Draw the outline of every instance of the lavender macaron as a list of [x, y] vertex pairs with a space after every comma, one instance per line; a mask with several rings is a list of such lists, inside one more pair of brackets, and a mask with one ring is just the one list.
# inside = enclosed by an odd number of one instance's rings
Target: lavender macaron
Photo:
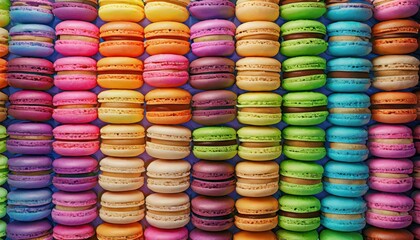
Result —
[[206, 91], [195, 94], [192, 99], [192, 105], [193, 109], [192, 114], [192, 120], [197, 123], [204, 125], [217, 125], [226, 123], [230, 122], [234, 120], [236, 116], [236, 112], [237, 96], [234, 92], [226, 90], [214, 90], [212, 91]]
[[13, 240], [39, 239], [46, 240], [53, 240], [52, 233], [52, 227], [51, 223], [47, 220], [38, 220], [40, 221], [26, 222], [16, 221], [10, 222], [7, 226], [7, 238]]
[[28, 189], [33, 189], [47, 187], [51, 184], [52, 160], [50, 157], [44, 156], [23, 156], [19, 157], [11, 158], [8, 161], [9, 168], [8, 181], [9, 186], [17, 188]]
[[190, 85], [194, 88], [202, 90], [210, 90], [223, 89], [231, 87], [235, 82], [235, 77], [234, 73], [235, 67], [235, 62], [229, 58], [219, 57], [203, 57], [195, 60], [190, 63]]
[[12, 153], [20, 154], [37, 155], [49, 154], [52, 150], [52, 146], [53, 138], [52, 128], [49, 124], [43, 123], [16, 123], [10, 125], [7, 129], [7, 131], [9, 138], [6, 143], [7, 150]]
[[197, 228], [207, 231], [222, 231], [227, 230], [233, 226], [234, 219], [233, 217], [235, 201], [231, 198], [226, 196], [222, 197], [215, 197], [199, 196], [194, 198], [191, 202], [192, 216], [192, 224]]
[[200, 20], [217, 19], [226, 19], [230, 18], [234, 16], [235, 8], [235, 4], [228, 0], [200, 0], [198, 1], [192, 1], [189, 5], [189, 10], [192, 16]]
[[201, 160], [193, 165], [192, 174], [193, 178], [194, 178], [191, 184], [191, 188], [195, 193], [207, 196], [224, 196], [229, 194], [234, 191], [235, 187], [234, 168], [230, 163], [224, 162], [205, 161]]
[[68, 157], [65, 157], [54, 160], [53, 165], [53, 169], [56, 174], [53, 178], [53, 185], [58, 189], [63, 191], [72, 192], [77, 192], [91, 190], [97, 185], [98, 179], [97, 173], [98, 169], [98, 164], [97, 160], [91, 157], [78, 157], [72, 158]]

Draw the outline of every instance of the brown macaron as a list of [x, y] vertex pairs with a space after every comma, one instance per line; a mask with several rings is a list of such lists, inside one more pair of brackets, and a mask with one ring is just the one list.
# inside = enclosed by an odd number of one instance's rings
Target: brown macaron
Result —
[[363, 233], [365, 240], [414, 240], [414, 237], [412, 233], [405, 229], [385, 229], [374, 227], [369, 227], [364, 230]]
[[378, 122], [382, 123], [399, 124], [404, 123], [408, 123], [416, 120], [417, 116], [417, 111], [416, 107], [417, 103], [417, 97], [415, 94], [408, 92], [379, 92], [371, 96], [372, 119]]

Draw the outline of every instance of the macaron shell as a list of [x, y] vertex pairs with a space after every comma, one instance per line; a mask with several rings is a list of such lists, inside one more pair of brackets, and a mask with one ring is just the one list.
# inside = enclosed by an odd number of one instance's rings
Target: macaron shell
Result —
[[74, 2], [57, 2], [53, 3], [53, 9], [52, 11], [55, 17], [59, 18], [61, 20], [78, 20], [90, 22], [94, 21], [97, 18], [98, 14], [96, 7], [94, 7], [89, 4]]

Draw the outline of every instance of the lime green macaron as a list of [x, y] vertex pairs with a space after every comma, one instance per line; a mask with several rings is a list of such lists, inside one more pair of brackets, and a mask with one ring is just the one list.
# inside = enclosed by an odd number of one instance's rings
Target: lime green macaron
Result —
[[327, 118], [329, 113], [327, 108], [328, 100], [327, 96], [321, 93], [317, 92], [291, 92], [284, 95], [283, 100], [283, 121], [290, 125], [308, 126], [317, 125], [323, 123]]
[[6, 151], [6, 139], [8, 135], [7, 134], [6, 127], [5, 127], [2, 125], [0, 125], [0, 153], [2, 153]]
[[318, 240], [318, 232], [315, 230], [310, 231], [306, 232], [297, 232], [281, 229], [276, 232], [278, 239], [284, 240], [282, 239], [293, 240]]
[[285, 90], [290, 91], [307, 91], [323, 87], [326, 83], [327, 75], [325, 74], [326, 64], [326, 59], [316, 56], [301, 56], [299, 57], [290, 58], [284, 61], [282, 65], [283, 75], [283, 79], [282, 86]]
[[320, 234], [320, 240], [338, 240], [336, 239], [345, 240], [363, 240], [363, 236], [360, 233], [356, 232], [342, 232], [325, 229]]
[[8, 193], [6, 189], [0, 187], [0, 218], [4, 218], [2, 217], [6, 216], [6, 207], [7, 195]]
[[310, 195], [314, 195], [319, 193], [323, 191], [323, 185], [321, 180], [324, 171], [322, 166], [313, 162], [305, 162], [290, 160], [283, 160], [280, 165], [280, 176], [279, 189], [283, 192], [287, 194], [297, 195], [301, 196]]
[[8, 158], [5, 156], [1, 154], [0, 155], [0, 186], [6, 183], [8, 174]]
[[254, 161], [264, 161], [273, 160], [280, 157], [282, 151], [281, 140], [281, 132], [278, 128], [274, 127], [258, 126], [247, 126], [243, 127], [237, 131], [240, 143], [238, 150], [238, 154], [242, 159]]
[[264, 126], [265, 125], [273, 125], [278, 123], [282, 120], [281, 107], [282, 98], [279, 94], [270, 92], [250, 92], [239, 95], [237, 100], [238, 104], [238, 113], [237, 118], [240, 123], [250, 125]]
[[0, 27], [4, 27], [7, 26], [10, 22], [9, 7], [10, 9], [10, 0], [0, 0]]
[[326, 132], [321, 128], [314, 126], [306, 127], [290, 126], [283, 129], [282, 134], [283, 139], [285, 139], [283, 149], [284, 154], [289, 158], [302, 161], [315, 161], [320, 160], [326, 156], [325, 140]]
[[1, 220], [0, 221], [0, 237], [5, 237], [6, 235], [6, 230], [7, 226], [6, 222], [5, 222]]
[[278, 225], [282, 228], [287, 230], [299, 232], [304, 232], [313, 230], [317, 229], [320, 225], [320, 217], [321, 203], [316, 197], [312, 196], [306, 196], [284, 195], [279, 200], [280, 208], [279, 221]]
[[207, 160], [227, 160], [232, 158], [236, 156], [238, 144], [237, 146], [236, 130], [230, 127], [217, 127], [213, 126], [211, 127], [205, 127], [199, 128], [193, 131], [193, 153], [197, 158]]
[[280, 6], [281, 17], [288, 21], [294, 20], [305, 19], [316, 19], [321, 17], [326, 11], [326, 7], [324, 1], [311, 1], [309, 0], [305, 1], [289, 0], [281, 1], [281, 8]]

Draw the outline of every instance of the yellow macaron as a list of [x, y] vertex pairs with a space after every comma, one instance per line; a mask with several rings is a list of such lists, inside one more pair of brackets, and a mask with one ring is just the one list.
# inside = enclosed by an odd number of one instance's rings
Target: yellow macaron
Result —
[[190, 2], [189, 0], [146, 0], [145, 12], [146, 18], [152, 22], [171, 21], [180, 22], [184, 22], [189, 18], [189, 13], [186, 7], [187, 7]]
[[100, 18], [104, 21], [108, 22], [115, 21], [119, 21], [138, 22], [142, 20], [145, 16], [144, 11], [144, 5], [142, 0], [99, 0], [99, 8], [98, 13]]

